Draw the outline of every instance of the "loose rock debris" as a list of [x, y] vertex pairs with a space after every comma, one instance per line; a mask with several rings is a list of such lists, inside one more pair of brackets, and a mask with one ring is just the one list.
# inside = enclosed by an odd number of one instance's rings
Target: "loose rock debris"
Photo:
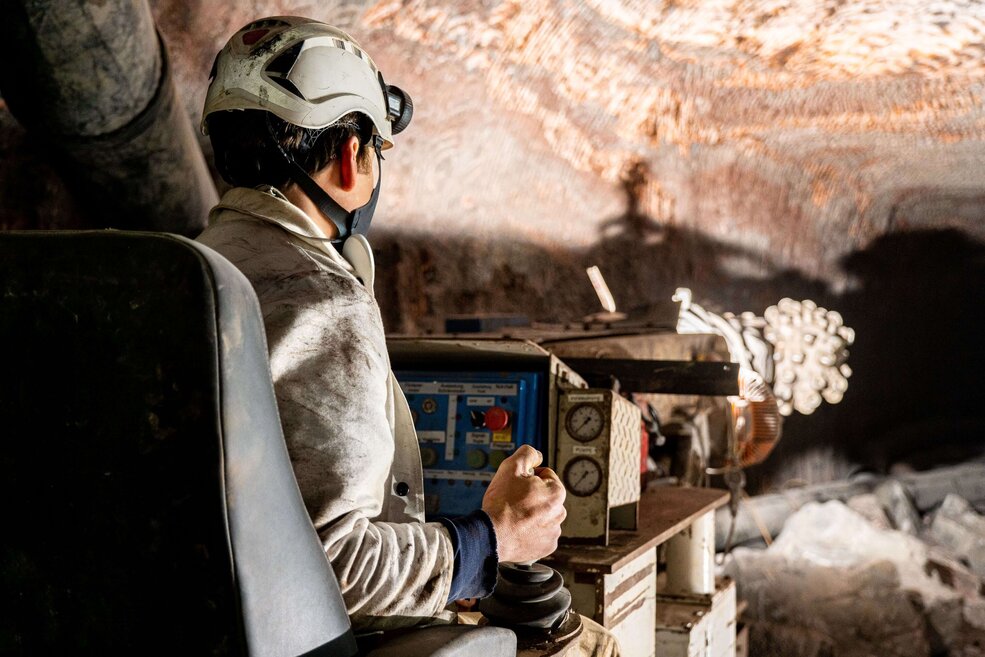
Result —
[[[725, 563], [724, 571], [738, 582], [739, 596], [749, 603], [742, 620], [750, 626], [750, 654], [760, 657], [919, 657], [945, 655], [956, 657], [985, 657], [985, 598], [982, 594], [985, 559], [985, 519], [966, 501], [955, 495], [948, 496], [938, 509], [923, 517], [902, 507], [904, 501], [890, 490], [880, 495], [860, 495], [845, 502], [808, 503], [789, 517], [779, 537], [766, 549], [737, 548]], [[914, 533], [890, 528], [890, 521], [902, 519], [901, 525]]]

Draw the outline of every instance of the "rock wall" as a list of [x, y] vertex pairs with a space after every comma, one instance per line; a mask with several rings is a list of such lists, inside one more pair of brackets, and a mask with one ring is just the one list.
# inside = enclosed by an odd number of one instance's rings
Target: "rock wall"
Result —
[[[979, 0], [895, 0], [662, 0], [413, 0], [221, 3], [216, 1], [154, 0], [151, 5], [172, 56], [177, 86], [196, 122], [213, 56], [231, 32], [259, 15], [285, 13], [317, 17], [349, 30], [372, 55], [389, 81], [408, 89], [418, 107], [414, 123], [388, 155], [375, 236], [381, 270], [379, 294], [389, 330], [440, 330], [444, 314], [480, 311], [522, 312], [541, 320], [576, 319], [599, 308], [583, 268], [600, 265], [622, 310], [665, 300], [682, 284], [712, 309], [759, 312], [782, 297], [809, 298], [841, 311], [858, 336], [850, 359], [855, 374], [844, 403], [789, 422], [786, 437], [760, 473], [765, 483], [839, 476], [859, 464], [882, 468], [895, 460], [948, 460], [980, 447], [985, 415], [980, 403], [985, 352], [979, 338], [985, 289], [982, 242], [985, 238], [985, 4]], [[72, 225], [71, 201], [8, 116], [0, 115], [4, 227]]]

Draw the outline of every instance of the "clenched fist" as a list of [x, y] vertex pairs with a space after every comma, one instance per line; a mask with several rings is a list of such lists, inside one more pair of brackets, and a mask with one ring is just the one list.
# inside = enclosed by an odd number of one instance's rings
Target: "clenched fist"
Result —
[[561, 530], [560, 526], [566, 515], [564, 507], [565, 490], [558, 476], [550, 468], [538, 467], [543, 460], [542, 453], [525, 444], [501, 463], [483, 498], [482, 508], [491, 519], [497, 540], [499, 560], [503, 562], [530, 562], [547, 556], [555, 551]]

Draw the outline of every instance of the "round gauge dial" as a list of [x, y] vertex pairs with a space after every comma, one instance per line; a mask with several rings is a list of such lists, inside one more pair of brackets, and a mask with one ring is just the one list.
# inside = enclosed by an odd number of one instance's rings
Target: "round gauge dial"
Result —
[[585, 403], [576, 406], [569, 410], [565, 422], [566, 429], [569, 435], [576, 440], [583, 442], [588, 442], [598, 437], [604, 428], [605, 421], [602, 409], [595, 404]]
[[581, 497], [590, 496], [598, 490], [602, 482], [602, 468], [594, 459], [582, 456], [575, 458], [568, 462], [563, 473], [563, 482], [570, 493]]

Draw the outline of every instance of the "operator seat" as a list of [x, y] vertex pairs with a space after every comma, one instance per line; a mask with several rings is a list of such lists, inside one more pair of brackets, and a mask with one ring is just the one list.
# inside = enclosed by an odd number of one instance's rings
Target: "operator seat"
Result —
[[[358, 651], [333, 572], [303, 506], [283, 439], [270, 379], [264, 333], [255, 295], [247, 280], [219, 254], [183, 238], [164, 234], [97, 231], [0, 233], [0, 654], [352, 656]], [[515, 635], [499, 628], [444, 627], [403, 636], [398, 651], [377, 647], [383, 654], [515, 655]]]

